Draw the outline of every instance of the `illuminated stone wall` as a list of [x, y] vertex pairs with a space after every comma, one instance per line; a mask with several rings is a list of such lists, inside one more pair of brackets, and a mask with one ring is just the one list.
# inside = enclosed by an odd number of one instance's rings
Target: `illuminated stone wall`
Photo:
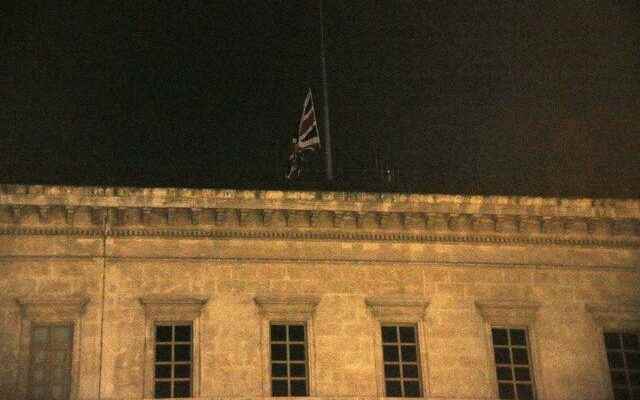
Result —
[[[24, 330], [35, 306], [56, 318], [67, 319], [79, 308], [72, 389], [73, 399], [139, 399], [149, 395], [148, 328], [149, 318], [140, 299], [200, 299], [204, 304], [197, 319], [198, 356], [196, 398], [269, 397], [269, 373], [263, 336], [265, 316], [255, 298], [278, 299], [284, 303], [306, 298], [319, 300], [311, 312], [310, 375], [312, 397], [384, 397], [379, 346], [380, 321], [409, 310], [418, 327], [424, 397], [443, 399], [497, 399], [496, 377], [488, 326], [496, 321], [528, 326], [531, 337], [536, 391], [540, 400], [613, 398], [601, 329], [640, 330], [640, 201], [632, 200], [558, 199], [352, 193], [15, 186], [0, 186], [0, 361], [0, 399], [22, 398], [28, 379], [28, 347]], [[386, 305], [381, 315], [375, 303]], [[415, 301], [425, 307], [415, 312]]]

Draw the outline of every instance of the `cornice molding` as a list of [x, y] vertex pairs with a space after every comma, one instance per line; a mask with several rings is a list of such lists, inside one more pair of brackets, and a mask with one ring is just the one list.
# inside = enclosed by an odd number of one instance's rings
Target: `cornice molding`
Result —
[[255, 296], [254, 301], [259, 310], [259, 313], [264, 317], [270, 319], [299, 320], [311, 320], [317, 306], [320, 302], [320, 298], [316, 296], [289, 296], [285, 297], [279, 296]]
[[640, 219], [640, 199], [595, 199], [583, 198], [575, 199], [509, 196], [479, 196], [424, 194], [312, 191], [286, 191], [252, 190], [171, 188], [97, 187], [26, 185], [0, 185], [0, 204], [25, 203], [36, 205], [93, 206], [107, 208], [129, 207], [172, 208], [221, 208], [232, 203], [232, 208], [284, 209], [299, 209], [347, 211], [452, 212], [463, 214], [491, 214], [498, 210], [503, 214], [561, 216], [625, 218]]
[[184, 237], [338, 240], [381, 240], [423, 242], [463, 242], [501, 244], [511, 243], [607, 247], [640, 247], [640, 200], [611, 200], [539, 198], [490, 196], [462, 196], [384, 193], [252, 191], [206, 189], [107, 188], [48, 186], [0, 185], [0, 235], [44, 235]]
[[157, 320], [191, 320], [199, 317], [205, 304], [209, 301], [207, 297], [175, 297], [155, 296], [141, 297], [139, 300], [144, 308], [147, 318]]
[[418, 299], [414, 297], [395, 297], [366, 297], [365, 303], [375, 318], [384, 322], [417, 322], [423, 320], [426, 309], [429, 304], [428, 300]]
[[605, 329], [611, 329], [634, 330], [640, 329], [640, 303], [589, 303], [585, 304], [585, 308], [592, 316], [596, 323]]
[[501, 300], [488, 299], [486, 300], [477, 300], [475, 303], [477, 309], [486, 322], [493, 325], [520, 325], [527, 326], [534, 323], [538, 311], [541, 306], [539, 303], [531, 301]]
[[57, 228], [39, 227], [0, 227], [0, 235], [17, 236], [48, 236], [113, 237], [184, 238], [218, 239], [298, 240], [333, 241], [371, 241], [421, 243], [451, 243], [505, 245], [544, 245], [571, 246], [595, 248], [640, 248], [640, 238], [621, 239], [579, 238], [570, 238], [553, 235], [546, 236], [469, 234], [422, 234], [411, 232], [363, 232], [272, 230], [257, 231], [239, 230], [173, 229], [142, 228], [130, 229], [111, 229], [107, 230], [84, 228], [69, 228], [61, 227]]
[[89, 302], [89, 299], [84, 297], [71, 297], [59, 298], [54, 297], [50, 298], [20, 298], [16, 300], [20, 307], [21, 314], [23, 318], [34, 321], [46, 320], [67, 321], [71, 321], [79, 319], [84, 312], [86, 306]]

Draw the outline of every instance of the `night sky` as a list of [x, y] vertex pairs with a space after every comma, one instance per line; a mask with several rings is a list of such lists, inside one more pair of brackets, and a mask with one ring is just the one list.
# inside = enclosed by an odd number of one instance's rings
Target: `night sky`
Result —
[[[0, 81], [0, 182], [91, 185], [374, 190], [440, 193], [610, 197], [640, 197], [640, 3], [634, 0], [504, 2], [500, 1], [324, 1], [331, 129], [336, 175], [335, 182], [314, 181], [312, 171], [307, 181], [292, 183], [285, 181], [290, 140], [295, 133], [308, 86], [313, 89], [319, 120], [322, 109], [319, 1], [255, 1], [169, 2], [139, 0], [112, 2], [15, 2], [1, 18]], [[376, 172], [381, 165], [395, 170], [392, 183], [383, 185]], [[309, 164], [321, 176], [322, 161]]]

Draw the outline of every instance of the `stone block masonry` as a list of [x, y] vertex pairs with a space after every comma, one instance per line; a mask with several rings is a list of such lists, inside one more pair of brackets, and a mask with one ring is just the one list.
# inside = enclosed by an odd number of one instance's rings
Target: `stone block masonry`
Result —
[[[152, 399], [154, 380], [153, 326], [158, 320], [193, 323], [192, 398], [204, 399], [271, 398], [268, 332], [269, 321], [300, 321], [308, 328], [308, 372], [310, 397], [325, 399], [374, 399], [386, 396], [380, 326], [386, 324], [405, 324], [417, 327], [422, 397], [436, 399], [498, 399], [499, 395], [490, 326], [509, 326], [527, 329], [530, 340], [530, 355], [537, 400], [614, 399], [603, 334], [607, 331], [640, 333], [640, 201], [320, 192], [302, 192], [0, 185], [0, 399], [26, 399], [37, 379], [30, 373], [33, 360], [31, 332], [34, 326], [64, 324], [74, 326], [69, 375], [68, 399]], [[280, 306], [266, 310], [256, 299], [278, 299]]]

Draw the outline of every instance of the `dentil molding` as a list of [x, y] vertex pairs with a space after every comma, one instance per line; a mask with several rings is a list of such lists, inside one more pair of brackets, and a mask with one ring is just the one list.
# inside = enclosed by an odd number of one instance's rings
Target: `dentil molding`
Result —
[[640, 247], [640, 200], [614, 200], [572, 199], [491, 196], [462, 196], [390, 193], [251, 191], [217, 189], [117, 188], [11, 185], [0, 185], [0, 235], [64, 235], [124, 237], [136, 236], [341, 240], [443, 241], [448, 242], [553, 244], [587, 246], [624, 247]]

